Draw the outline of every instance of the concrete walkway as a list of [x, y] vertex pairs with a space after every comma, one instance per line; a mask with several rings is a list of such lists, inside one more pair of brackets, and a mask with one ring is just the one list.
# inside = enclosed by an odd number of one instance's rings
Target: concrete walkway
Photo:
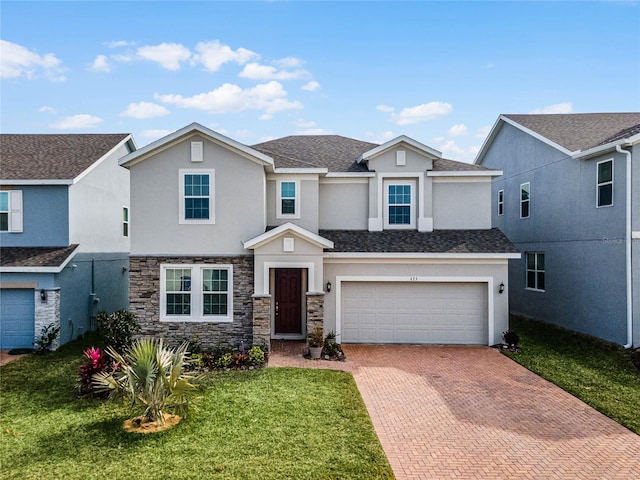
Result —
[[477, 347], [374, 346], [352, 345], [343, 346], [347, 362], [305, 360], [301, 355], [303, 345], [299, 343], [274, 342], [268, 365], [339, 369], [352, 372], [397, 479], [615, 479], [626, 480], [640, 478], [640, 437], [598, 412], [564, 391], [525, 369], [493, 349]]

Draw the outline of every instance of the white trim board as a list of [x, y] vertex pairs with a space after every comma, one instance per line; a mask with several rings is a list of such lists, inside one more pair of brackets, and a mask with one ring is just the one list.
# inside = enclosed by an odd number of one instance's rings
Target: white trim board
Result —
[[263, 281], [264, 281], [262, 294], [272, 295], [270, 288], [270, 269], [287, 268], [292, 268], [307, 269], [307, 281], [308, 283], [307, 288], [308, 292], [315, 292], [315, 279], [314, 275], [315, 269], [315, 264], [312, 262], [292, 262], [280, 261], [276, 262], [263, 262]]

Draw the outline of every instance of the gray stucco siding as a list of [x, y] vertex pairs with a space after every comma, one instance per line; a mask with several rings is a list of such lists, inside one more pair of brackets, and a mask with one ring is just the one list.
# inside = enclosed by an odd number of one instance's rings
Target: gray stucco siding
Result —
[[632, 242], [632, 285], [633, 307], [633, 345], [637, 347], [640, 346], [640, 239], [634, 239]]
[[[131, 217], [132, 221], [131, 248], [132, 254], [161, 254], [206, 255], [214, 253], [228, 255], [247, 253], [241, 243], [264, 232], [266, 227], [265, 206], [265, 182], [264, 167], [217, 144], [196, 136], [187, 139], [131, 167]], [[215, 224], [180, 224], [179, 197], [179, 169], [215, 169], [213, 209], [215, 217]], [[204, 141], [204, 161], [196, 163], [190, 161], [190, 141]]]
[[490, 180], [482, 182], [472, 182], [448, 181], [440, 177], [433, 180], [432, 191], [433, 189], [432, 201], [433, 223], [434, 229], [486, 229], [491, 228], [491, 216], [489, 205], [491, 198], [491, 184]]
[[[423, 172], [429, 170], [433, 167], [433, 160], [425, 155], [421, 154], [406, 146], [400, 145], [399, 147], [391, 149], [368, 161], [369, 170], [381, 173]], [[397, 151], [405, 151], [405, 166], [396, 165]]]
[[[267, 179], [267, 225], [272, 226], [278, 226], [288, 222], [294, 223], [312, 232], [317, 232], [319, 227], [318, 222], [318, 176], [287, 174], [282, 175], [270, 176]], [[296, 205], [297, 212], [292, 218], [285, 215], [278, 215], [278, 189], [281, 181], [296, 181], [299, 189], [298, 196], [298, 201]]]
[[319, 188], [319, 225], [320, 229], [325, 229], [366, 230], [368, 227], [368, 209], [369, 187], [368, 182], [364, 183], [320, 183]]
[[23, 232], [0, 232], [0, 245], [7, 247], [18, 246], [22, 247], [35, 246], [69, 246], [69, 207], [68, 186], [64, 185], [28, 186], [12, 186], [13, 190], [22, 190], [23, 208], [22, 212]]

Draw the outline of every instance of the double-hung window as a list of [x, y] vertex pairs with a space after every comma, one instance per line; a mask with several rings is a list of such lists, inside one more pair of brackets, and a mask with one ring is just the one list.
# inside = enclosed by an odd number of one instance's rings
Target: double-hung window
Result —
[[277, 200], [278, 204], [277, 209], [277, 218], [293, 218], [297, 219], [300, 218], [299, 191], [299, 181], [295, 180], [280, 180], [278, 187], [278, 196]]
[[232, 265], [195, 264], [162, 264], [161, 269], [161, 320], [166, 321], [230, 322], [233, 318], [233, 274]]
[[520, 218], [529, 218], [530, 214], [530, 183], [529, 182], [521, 184], [520, 189]]
[[23, 231], [22, 218], [22, 190], [11, 190], [9, 191], [0, 191], [0, 232], [12, 232], [17, 233]]
[[597, 207], [613, 206], [613, 159], [602, 161], [597, 163]]
[[544, 291], [545, 289], [545, 257], [544, 253], [526, 253], [526, 288], [531, 290]]
[[504, 190], [499, 190], [497, 195], [498, 197], [498, 203], [497, 207], [498, 209], [497, 214], [500, 216], [504, 214]]
[[214, 170], [197, 169], [189, 170], [181, 169], [179, 172], [180, 206], [180, 224], [187, 224], [192, 223], [199, 224], [211, 224], [215, 223], [214, 212]]
[[416, 195], [415, 188], [415, 182], [407, 181], [402, 181], [389, 179], [384, 182], [384, 227], [392, 229], [415, 228], [416, 209], [415, 202]]

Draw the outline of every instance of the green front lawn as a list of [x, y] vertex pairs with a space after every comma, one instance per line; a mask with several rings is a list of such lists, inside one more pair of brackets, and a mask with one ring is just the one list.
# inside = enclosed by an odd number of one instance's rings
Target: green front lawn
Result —
[[123, 432], [122, 421], [130, 417], [128, 407], [97, 400], [83, 400], [75, 397], [74, 384], [84, 345], [76, 342], [46, 356], [31, 355], [0, 368], [0, 479], [58, 478], [66, 480], [98, 478], [193, 479], [283, 479], [393, 478], [393, 474], [375, 433], [352, 376], [347, 372], [285, 368], [269, 368], [251, 371], [212, 373], [207, 379], [196, 411], [177, 426], [163, 432], [147, 435]]
[[636, 433], [640, 434], [640, 372], [631, 362], [630, 353], [618, 346], [587, 336], [565, 330], [546, 323], [529, 320], [519, 317], [511, 317], [510, 328], [520, 336], [521, 353], [506, 353], [515, 361], [572, 394], [593, 407]]

